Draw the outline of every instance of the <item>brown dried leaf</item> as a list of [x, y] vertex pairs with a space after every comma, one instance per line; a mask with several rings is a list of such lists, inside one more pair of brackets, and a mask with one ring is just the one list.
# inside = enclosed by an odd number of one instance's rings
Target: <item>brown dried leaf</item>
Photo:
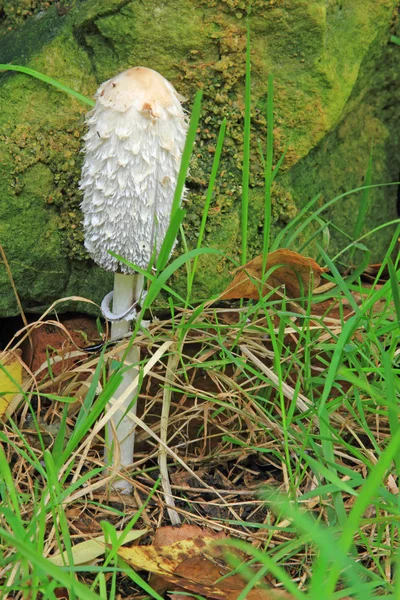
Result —
[[[207, 590], [208, 598], [223, 598], [226, 600], [236, 600], [244, 588], [245, 582], [241, 576], [237, 574], [226, 578], [216, 583], [221, 577], [228, 574], [231, 570], [225, 565], [221, 564], [221, 560], [216, 563], [201, 557], [197, 557], [194, 559], [188, 559], [183, 561], [175, 571], [175, 575], [179, 575], [186, 582], [186, 589], [192, 590], [196, 586], [199, 590], [200, 586]], [[271, 600], [276, 597], [289, 599], [290, 597], [287, 593], [279, 590], [268, 590], [256, 588], [247, 593], [247, 600]]]
[[228, 537], [222, 532], [215, 532], [212, 530], [202, 528], [196, 525], [185, 524], [180, 527], [170, 526], [161, 527], [156, 532], [154, 540], [154, 546], [160, 547], [161, 546], [167, 546], [179, 541], [201, 537], [217, 539], [222, 539]]
[[[382, 266], [382, 264], [371, 264], [366, 267], [364, 271], [361, 275], [361, 280], [371, 283], [375, 282], [376, 277]], [[386, 265], [382, 272], [378, 281], [379, 284], [383, 284], [390, 279], [389, 270]]]
[[54, 593], [55, 597], [59, 600], [69, 600], [70, 597], [68, 589], [64, 587], [58, 587], [60, 588], [55, 588]]
[[[167, 590], [194, 593], [211, 600], [236, 600], [245, 586], [245, 582], [240, 575], [234, 575], [220, 581], [221, 577], [229, 574], [231, 570], [223, 560], [223, 549], [215, 541], [226, 538], [225, 534], [202, 529], [196, 526], [185, 525], [181, 528], [167, 527], [158, 530], [152, 546], [126, 548], [122, 547], [118, 550], [118, 554], [134, 568], [140, 570], [146, 570], [152, 573], [151, 586], [160, 594], [164, 594]], [[284, 598], [289, 600], [291, 596], [279, 590], [255, 588], [246, 596], [250, 600], [274, 600], [274, 598]]]
[[207, 551], [212, 554], [211, 546], [214, 544], [214, 537], [198, 536], [191, 539], [182, 539], [178, 541], [167, 545], [159, 546], [154, 545], [150, 546], [138, 546], [129, 548], [121, 547], [118, 551], [119, 555], [136, 569], [145, 570], [158, 575], [169, 575], [173, 574], [181, 562], [186, 559], [198, 556]]
[[[307, 293], [310, 285], [314, 288], [319, 286], [321, 275], [324, 271], [312, 258], [306, 257], [287, 249], [282, 249], [269, 253], [265, 271], [266, 272], [273, 268], [272, 274], [268, 277], [267, 282], [263, 287], [262, 294], [266, 295], [273, 288], [279, 287], [284, 285], [287, 296], [297, 298]], [[235, 299], [246, 298], [258, 300], [262, 274], [263, 255], [260, 255], [234, 271], [234, 279], [219, 299]]]

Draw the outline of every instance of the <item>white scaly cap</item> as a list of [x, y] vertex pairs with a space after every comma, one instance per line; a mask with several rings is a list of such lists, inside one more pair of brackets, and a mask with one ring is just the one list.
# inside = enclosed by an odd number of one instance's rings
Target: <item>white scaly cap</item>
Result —
[[169, 225], [174, 192], [187, 130], [187, 121], [180, 102], [184, 100], [164, 77], [152, 69], [141, 67], [134, 67], [123, 72], [102, 84], [96, 94], [96, 105], [87, 115], [88, 131], [84, 138], [85, 157], [80, 184], [80, 188], [84, 193], [81, 205], [84, 216], [85, 246], [95, 262], [107, 271], [133, 274], [133, 270], [110, 255], [110, 250], [144, 269], [148, 267], [154, 248], [159, 251]]

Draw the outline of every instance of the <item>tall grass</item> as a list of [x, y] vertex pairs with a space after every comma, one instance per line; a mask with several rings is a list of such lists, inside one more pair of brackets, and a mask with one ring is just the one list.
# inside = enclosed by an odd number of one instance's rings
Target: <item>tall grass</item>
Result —
[[[272, 182], [274, 177], [273, 162], [273, 139], [274, 119], [273, 80], [273, 76], [271, 73], [268, 78], [267, 116], [267, 146], [265, 166], [265, 173], [264, 177], [265, 183], [264, 227], [263, 242], [263, 254], [262, 279], [263, 281], [265, 275], [267, 260], [270, 244], [271, 216], [272, 197], [271, 196]], [[275, 170], [278, 170], [280, 165], [278, 164]]]
[[246, 56], [245, 87], [245, 107], [244, 120], [243, 143], [242, 189], [241, 216], [242, 252], [242, 264], [246, 264], [247, 260], [248, 234], [249, 189], [250, 177], [250, 154], [251, 132], [251, 71], [250, 48], [250, 28], [249, 17], [247, 17], [247, 33]]

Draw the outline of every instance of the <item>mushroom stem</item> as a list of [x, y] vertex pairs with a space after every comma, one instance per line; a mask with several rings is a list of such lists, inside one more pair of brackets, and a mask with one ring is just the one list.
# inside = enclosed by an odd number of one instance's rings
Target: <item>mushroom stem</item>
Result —
[[[120, 464], [122, 468], [126, 468], [133, 463], [135, 433], [133, 421], [126, 416], [128, 410], [136, 415], [136, 401], [132, 406], [132, 400], [136, 394], [137, 389], [114, 415], [111, 420], [116, 431], [120, 452]], [[115, 273], [114, 279], [113, 314], [121, 314], [129, 310], [135, 301], [139, 301], [143, 290], [144, 278], [141, 274], [125, 274]], [[125, 365], [131, 365], [123, 374], [123, 379], [114, 395], [114, 399], [118, 400], [139, 374], [140, 351], [137, 345], [132, 345], [125, 358]], [[130, 321], [123, 320], [112, 323], [111, 329], [111, 339], [119, 338], [130, 331]], [[108, 465], [113, 465], [113, 427], [109, 421], [107, 429], [109, 444], [105, 449], [105, 460]], [[133, 486], [127, 481], [120, 479], [113, 482], [113, 488], [121, 493], [130, 494]], [[121, 354], [118, 358], [122, 358]]]

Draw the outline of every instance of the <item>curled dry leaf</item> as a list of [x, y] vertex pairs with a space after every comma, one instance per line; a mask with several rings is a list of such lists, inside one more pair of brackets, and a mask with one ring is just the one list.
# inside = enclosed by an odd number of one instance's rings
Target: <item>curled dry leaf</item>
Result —
[[[274, 288], [285, 286], [285, 293], [291, 298], [298, 298], [307, 294], [310, 286], [314, 289], [319, 286], [321, 275], [325, 270], [316, 263], [312, 258], [306, 257], [287, 249], [282, 249], [269, 253], [264, 273], [271, 272], [262, 290], [263, 297]], [[263, 256], [261, 255], [234, 271], [234, 278], [222, 295], [219, 299], [238, 299], [245, 298], [258, 300], [260, 296], [260, 289], [262, 276]]]
[[369, 283], [374, 283], [378, 273], [382, 270], [379, 279], [377, 283], [382, 284], [389, 280], [390, 276], [388, 267], [386, 266], [382, 269], [382, 264], [371, 264], [366, 267], [364, 271], [361, 275], [361, 279]]
[[[227, 538], [224, 534], [202, 529], [196, 526], [185, 525], [180, 528], [166, 527], [158, 530], [153, 545], [129, 548], [120, 547], [118, 554], [135, 569], [148, 571], [153, 574], [150, 582], [154, 590], [163, 595], [167, 591], [187, 592], [199, 595], [207, 599], [224, 600], [236, 600], [247, 583], [238, 574], [225, 577], [232, 572], [224, 559], [225, 548], [217, 543]], [[291, 599], [289, 595], [279, 590], [260, 588], [255, 588], [246, 595], [248, 600], [273, 600], [277, 598]]]

